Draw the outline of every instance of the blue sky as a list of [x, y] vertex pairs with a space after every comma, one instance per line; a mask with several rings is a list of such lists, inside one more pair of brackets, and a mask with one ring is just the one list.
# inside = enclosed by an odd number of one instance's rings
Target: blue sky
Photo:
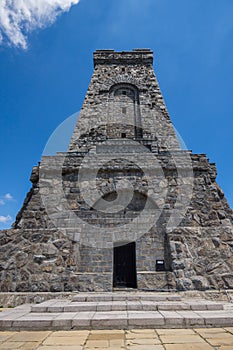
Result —
[[[44, 20], [43, 26], [35, 21], [21, 32], [26, 44], [21, 46], [14, 38], [8, 38], [2, 22], [5, 18], [0, 18], [0, 63], [0, 148], [1, 152], [0, 211], [0, 228], [9, 227], [17, 214], [30, 187], [29, 177], [33, 166], [39, 162], [45, 146], [50, 136], [59, 124], [67, 118], [80, 110], [93, 70], [92, 53], [97, 49], [129, 50], [142, 47], [151, 48], [155, 53], [154, 68], [173, 123], [183, 138], [188, 148], [195, 153], [206, 153], [211, 162], [216, 162], [218, 171], [217, 179], [232, 207], [233, 203], [232, 183], [233, 173], [232, 151], [233, 125], [233, 100], [232, 96], [233, 76], [232, 64], [233, 60], [233, 0], [120, 0], [116, 1], [102, 0], [82, 0], [77, 4], [68, 8], [56, 18], [51, 9], [51, 18]], [[66, 0], [67, 4], [79, 2]], [[11, 35], [20, 35], [17, 31]], [[50, 1], [42, 0], [44, 4]], [[28, 33], [25, 38], [26, 29]]]

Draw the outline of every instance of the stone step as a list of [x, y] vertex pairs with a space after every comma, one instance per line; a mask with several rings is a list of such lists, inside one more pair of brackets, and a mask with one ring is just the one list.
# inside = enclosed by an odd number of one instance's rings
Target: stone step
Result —
[[110, 293], [112, 292], [106, 293], [80, 293], [74, 296], [72, 299], [73, 302], [94, 302], [117, 301], [138, 301], [142, 300], [147, 301], [153, 301], [157, 302], [168, 301], [181, 301], [181, 296], [177, 294], [167, 293], [147, 293], [149, 292], [143, 293], [137, 292], [131, 291], [133, 292]]
[[79, 312], [47, 313], [35, 313], [30, 311], [30, 307], [18, 308], [0, 313], [0, 330], [58, 330], [81, 329], [120, 329], [143, 328], [176, 328], [225, 327], [232, 326], [233, 322], [233, 315], [232, 310], [221, 310], [213, 311], [209, 310], [203, 311], [194, 311], [190, 310], [176, 311], [113, 311], [97, 312], [93, 311]]
[[201, 310], [203, 311], [208, 310], [223, 310], [223, 304], [214, 302], [209, 302], [204, 300], [190, 301], [160, 301], [162, 302], [146, 300], [140, 299], [142, 300], [134, 300], [130, 301], [126, 300], [118, 301], [87, 301], [83, 302], [79, 301], [77, 302], [73, 302], [61, 300], [53, 300], [47, 301], [37, 305], [33, 305], [30, 310], [34, 313], [46, 313], [79, 312], [85, 312], [92, 311], [96, 312], [111, 311], [164, 311]]
[[174, 293], [165, 293], [120, 292], [116, 293], [79, 293], [68, 299], [56, 299], [48, 300], [39, 304], [29, 305], [25, 304], [12, 309], [8, 309], [0, 313], [0, 330], [42, 330], [47, 329], [56, 330], [63, 329], [67, 330], [72, 329], [106, 329], [155, 328], [183, 328], [206, 327], [225, 327], [233, 325], [233, 303], [217, 302], [199, 298], [186, 298]]

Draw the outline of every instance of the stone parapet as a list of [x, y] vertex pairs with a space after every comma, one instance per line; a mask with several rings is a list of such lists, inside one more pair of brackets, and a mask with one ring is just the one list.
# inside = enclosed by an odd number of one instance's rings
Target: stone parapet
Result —
[[153, 63], [153, 52], [149, 49], [135, 49], [132, 51], [128, 51], [116, 52], [113, 50], [96, 50], [94, 53], [94, 66], [99, 65], [119, 64], [122, 65], [137, 65], [135, 64], [152, 65]]

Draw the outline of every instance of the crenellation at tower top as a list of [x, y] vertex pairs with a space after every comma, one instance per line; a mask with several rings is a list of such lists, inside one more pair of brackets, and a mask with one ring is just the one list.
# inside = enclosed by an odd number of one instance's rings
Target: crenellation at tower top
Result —
[[94, 57], [94, 66], [99, 65], [111, 65], [116, 64], [121, 65], [119, 64], [126, 65], [135, 65], [139, 64], [148, 65], [152, 65], [153, 63], [153, 52], [149, 49], [134, 49], [131, 51], [122, 51], [120, 52], [112, 50], [96, 50], [93, 55]]

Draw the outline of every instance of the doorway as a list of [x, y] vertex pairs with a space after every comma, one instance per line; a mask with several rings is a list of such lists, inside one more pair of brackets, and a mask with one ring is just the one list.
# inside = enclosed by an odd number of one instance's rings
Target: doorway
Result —
[[123, 245], [114, 247], [114, 255], [113, 259], [114, 263], [113, 276], [113, 287], [124, 288], [137, 288], [136, 275], [136, 247], [135, 242], [131, 242]]

